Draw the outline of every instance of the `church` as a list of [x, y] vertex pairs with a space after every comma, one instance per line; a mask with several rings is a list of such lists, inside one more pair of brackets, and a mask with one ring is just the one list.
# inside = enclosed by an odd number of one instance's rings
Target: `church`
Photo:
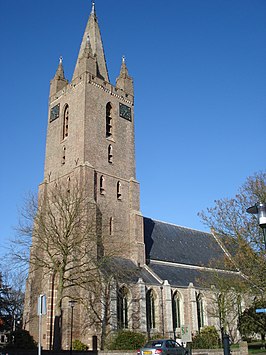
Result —
[[[61, 57], [54, 77], [50, 83], [49, 107], [47, 129], [44, 179], [39, 188], [39, 196], [44, 196], [49, 188], [63, 181], [70, 185], [77, 179], [101, 215], [100, 222], [97, 218], [98, 232], [109, 236], [109, 244], [123, 241], [124, 245], [114, 260], [115, 268], [134, 270], [129, 279], [111, 282], [108, 307], [108, 321], [105, 325], [109, 334], [121, 329], [135, 330], [152, 336], [157, 335], [181, 339], [187, 341], [205, 326], [213, 325], [219, 329], [219, 317], [211, 309], [214, 305], [212, 276], [214, 272], [218, 277], [240, 275], [235, 269], [216, 266], [214, 260], [221, 260], [229, 254], [214, 234], [191, 229], [155, 220], [142, 216], [140, 208], [140, 194], [139, 183], [136, 179], [136, 172], [134, 126], [134, 85], [123, 56], [120, 71], [115, 85], [110, 83], [99, 26], [94, 3], [83, 36], [72, 79], [68, 81], [64, 75], [63, 62]], [[41, 320], [42, 335], [41, 339], [43, 349], [52, 349], [54, 342], [55, 305], [58, 293], [55, 289], [54, 276], [31, 267], [26, 289], [24, 320], [25, 328], [38, 340], [38, 319], [36, 312], [38, 295], [42, 294], [46, 295], [47, 309]], [[92, 348], [92, 337], [100, 339], [102, 330], [93, 323], [83, 330], [85, 310], [78, 300], [70, 307], [71, 296], [65, 295], [62, 301], [63, 316], [61, 325], [62, 345], [63, 349], [69, 349], [72, 338], [69, 327], [71, 314], [74, 310], [73, 339], [78, 339]]]

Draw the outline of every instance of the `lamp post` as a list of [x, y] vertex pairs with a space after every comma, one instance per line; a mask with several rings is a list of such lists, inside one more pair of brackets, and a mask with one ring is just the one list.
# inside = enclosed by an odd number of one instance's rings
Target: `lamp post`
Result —
[[70, 336], [70, 355], [72, 355], [72, 344], [73, 328], [73, 314], [74, 306], [76, 302], [75, 300], [71, 300], [70, 299], [69, 304], [71, 308], [71, 327], [70, 331], [71, 329]]
[[257, 215], [258, 221], [258, 223], [261, 228], [263, 233], [263, 237], [265, 249], [266, 251], [266, 203], [264, 203], [258, 202], [260, 203], [256, 203], [254, 206], [250, 207], [246, 210], [248, 213]]

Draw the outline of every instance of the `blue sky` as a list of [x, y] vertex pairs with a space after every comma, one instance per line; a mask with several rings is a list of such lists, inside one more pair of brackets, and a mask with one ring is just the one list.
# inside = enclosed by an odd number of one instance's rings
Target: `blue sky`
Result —
[[[137, 177], [141, 187], [141, 208], [143, 215], [157, 219], [193, 228], [206, 230], [197, 216], [198, 212], [212, 205], [215, 199], [233, 196], [246, 177], [265, 168], [266, 86], [266, 0], [96, 0], [96, 9], [104, 45], [110, 79], [113, 84], [120, 70], [121, 58], [124, 54], [130, 74], [134, 77], [135, 93], [136, 147]], [[1, 166], [0, 183], [1, 207], [0, 253], [4, 252], [3, 247], [14, 234], [13, 227], [17, 224], [18, 212], [28, 191], [36, 191], [43, 178], [49, 83], [54, 74], [62, 54], [66, 78], [71, 79], [84, 29], [91, 9], [91, 0], [0, 0], [1, 66]]]

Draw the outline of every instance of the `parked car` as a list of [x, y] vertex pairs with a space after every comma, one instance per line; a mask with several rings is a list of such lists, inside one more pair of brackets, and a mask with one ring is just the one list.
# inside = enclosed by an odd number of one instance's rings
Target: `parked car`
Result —
[[143, 347], [138, 350], [137, 351], [137, 355], [188, 355], [189, 353], [188, 349], [187, 349], [175, 341], [171, 339], [160, 339], [156, 340], [151, 340], [144, 345], [144, 347]]

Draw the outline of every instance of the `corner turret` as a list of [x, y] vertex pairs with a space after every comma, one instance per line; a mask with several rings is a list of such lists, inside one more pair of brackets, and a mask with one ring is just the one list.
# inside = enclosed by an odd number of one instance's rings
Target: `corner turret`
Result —
[[59, 63], [56, 73], [54, 77], [50, 82], [50, 97], [54, 95], [68, 84], [68, 82], [64, 75], [63, 64], [63, 58], [61, 57], [60, 56]]
[[122, 59], [122, 63], [119, 76], [118, 77], [116, 80], [116, 87], [123, 90], [124, 91], [128, 94], [132, 95], [132, 96], [134, 95], [133, 80], [129, 75], [128, 72], [125, 61], [125, 56], [123, 56]]

